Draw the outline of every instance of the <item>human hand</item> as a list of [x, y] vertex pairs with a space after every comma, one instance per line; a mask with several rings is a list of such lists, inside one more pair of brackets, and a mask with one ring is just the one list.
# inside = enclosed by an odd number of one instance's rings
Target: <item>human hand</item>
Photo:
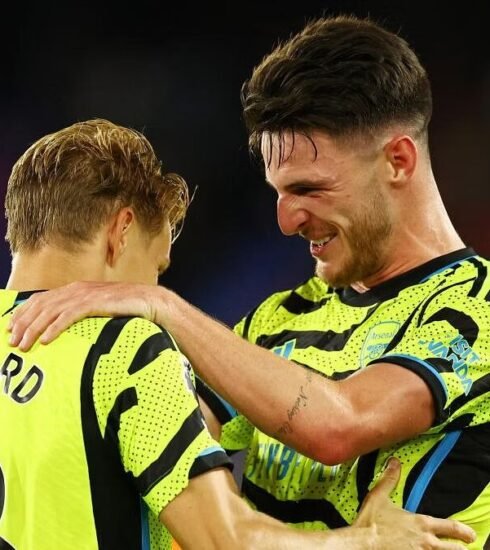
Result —
[[137, 284], [88, 282], [74, 282], [62, 287], [47, 291], [34, 294], [25, 302], [15, 309], [9, 322], [8, 329], [11, 333], [9, 343], [23, 351], [29, 350], [39, 337], [41, 343], [46, 344], [55, 339], [61, 332], [80, 319], [91, 316], [124, 316], [129, 315], [143, 317], [156, 323], [156, 312], [153, 306], [159, 287]]
[[353, 525], [357, 527], [373, 527], [375, 533], [372, 548], [380, 550], [405, 550], [462, 550], [465, 546], [440, 538], [460, 540], [467, 543], [474, 541], [476, 536], [471, 528], [455, 520], [435, 518], [430, 516], [410, 513], [394, 505], [388, 497], [396, 486], [399, 480], [401, 470], [399, 461], [393, 458], [389, 462], [380, 480], [364, 500], [359, 514]]

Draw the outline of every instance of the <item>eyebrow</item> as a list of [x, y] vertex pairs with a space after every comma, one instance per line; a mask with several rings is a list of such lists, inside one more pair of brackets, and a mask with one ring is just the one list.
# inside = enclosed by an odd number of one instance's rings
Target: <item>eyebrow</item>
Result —
[[[313, 189], [322, 187], [326, 184], [330, 184], [335, 182], [334, 178], [323, 177], [325, 178], [314, 180], [309, 180], [305, 179], [292, 181], [285, 185], [285, 190], [293, 190], [296, 188], [304, 187], [308, 187]], [[275, 190], [275, 188], [271, 181], [265, 178], [266, 184]]]

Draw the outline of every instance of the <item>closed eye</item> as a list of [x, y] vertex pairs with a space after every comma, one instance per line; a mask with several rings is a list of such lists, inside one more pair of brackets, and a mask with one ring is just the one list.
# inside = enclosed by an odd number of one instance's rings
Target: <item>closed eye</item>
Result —
[[320, 193], [331, 190], [335, 184], [334, 180], [329, 178], [324, 178], [317, 180], [300, 180], [291, 182], [283, 186], [275, 187], [270, 181], [266, 180], [269, 186], [273, 188], [277, 193], [281, 194], [286, 193], [291, 195], [302, 196], [319, 194]]
[[291, 188], [290, 187], [289, 192], [295, 195], [302, 196], [303, 196], [314, 193], [319, 191], [320, 189], [316, 187], [304, 186], [295, 186]]

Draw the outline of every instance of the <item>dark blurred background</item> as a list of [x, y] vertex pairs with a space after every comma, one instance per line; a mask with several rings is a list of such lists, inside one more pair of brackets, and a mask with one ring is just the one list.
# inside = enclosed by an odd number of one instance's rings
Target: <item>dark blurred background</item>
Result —
[[[306, 1], [294, 3], [271, 1], [262, 4], [238, 3], [129, 3], [127, 7], [110, 3], [25, 4], [10, 7], [11, 15], [1, 17], [0, 160], [0, 193], [2, 200], [11, 166], [29, 145], [43, 135], [81, 120], [100, 116], [145, 132], [168, 169], [182, 174], [196, 193], [182, 235], [173, 247], [172, 265], [161, 281], [226, 323], [233, 323], [272, 291], [287, 288], [310, 275], [313, 265], [306, 243], [298, 238], [283, 238], [276, 226], [274, 193], [264, 184], [260, 168], [249, 158], [239, 99], [240, 86], [256, 64], [278, 42], [301, 28], [308, 18], [325, 14], [352, 13], [371, 16], [408, 40], [428, 70], [433, 85], [434, 113], [431, 129], [431, 145], [435, 175], [453, 221], [464, 240], [484, 255], [490, 255], [489, 223], [490, 189], [490, 79], [488, 9], [486, 0], [448, 6], [447, 2], [424, 1], [316, 2]], [[0, 283], [5, 285], [10, 267], [8, 246], [0, 239]], [[3, 237], [6, 223], [0, 217], [0, 231]]]

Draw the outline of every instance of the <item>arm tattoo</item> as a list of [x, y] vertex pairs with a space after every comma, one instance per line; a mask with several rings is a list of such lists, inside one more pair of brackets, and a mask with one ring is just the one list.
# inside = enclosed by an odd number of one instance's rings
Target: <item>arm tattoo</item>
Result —
[[293, 419], [298, 413], [302, 407], [306, 407], [308, 401], [307, 390], [312, 381], [313, 377], [312, 371], [309, 369], [305, 369], [306, 371], [305, 376], [306, 382], [300, 386], [298, 394], [291, 408], [287, 409], [287, 416], [288, 420], [284, 422], [274, 435], [277, 440], [283, 435], [289, 434], [293, 432], [293, 428], [291, 423]]

